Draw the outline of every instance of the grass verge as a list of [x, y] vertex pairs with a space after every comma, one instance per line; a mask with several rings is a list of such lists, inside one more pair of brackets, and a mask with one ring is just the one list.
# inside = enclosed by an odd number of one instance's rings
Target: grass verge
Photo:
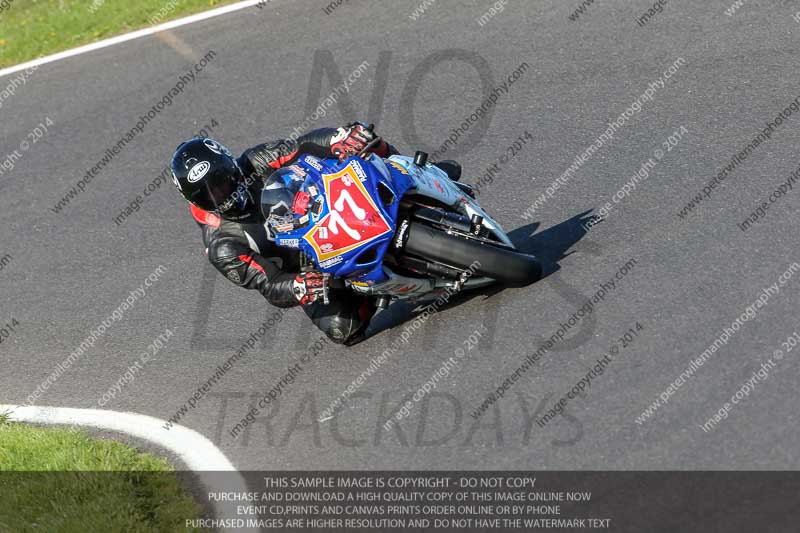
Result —
[[173, 469], [166, 460], [140, 452], [120, 442], [95, 439], [82, 430], [38, 427], [8, 421], [7, 415], [0, 416], [0, 530], [21, 533], [49, 531], [85, 533], [121, 531], [136, 533], [186, 531], [200, 531], [185, 528], [185, 520], [201, 517], [201, 509], [181, 487]]
[[14, 65], [42, 56], [72, 48], [123, 33], [162, 23], [177, 18], [235, 2], [234, 0], [14, 0], [0, 0], [0, 68]]

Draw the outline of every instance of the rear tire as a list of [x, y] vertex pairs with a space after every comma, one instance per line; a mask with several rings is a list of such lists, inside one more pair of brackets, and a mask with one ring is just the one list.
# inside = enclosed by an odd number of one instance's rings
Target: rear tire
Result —
[[449, 234], [439, 229], [423, 224], [415, 222], [409, 225], [404, 247], [406, 252], [461, 270], [473, 270], [475, 275], [489, 277], [506, 286], [513, 287], [521, 287], [539, 280], [542, 275], [542, 267], [534, 256], [460, 236]]

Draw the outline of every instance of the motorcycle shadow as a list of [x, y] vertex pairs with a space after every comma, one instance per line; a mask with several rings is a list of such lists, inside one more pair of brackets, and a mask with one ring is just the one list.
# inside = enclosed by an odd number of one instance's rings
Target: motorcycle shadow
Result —
[[[540, 222], [534, 222], [508, 232], [509, 237], [519, 251], [533, 255], [539, 260], [542, 266], [542, 276], [538, 282], [561, 269], [559, 262], [573, 253], [570, 249], [587, 234], [586, 224], [597, 219], [590, 213], [594, 210], [590, 209], [538, 233]], [[383, 331], [397, 327], [416, 318], [432, 300], [421, 300], [415, 303], [399, 301], [394, 303], [385, 310], [374, 317], [367, 331], [367, 339], [372, 337]], [[505, 290], [502, 286], [490, 286], [461, 293], [456, 295], [438, 309], [437, 314], [479, 297], [485, 300]]]
[[561, 268], [558, 263], [573, 253], [570, 249], [588, 233], [587, 225], [595, 224], [599, 221], [596, 216], [591, 214], [594, 209], [590, 209], [536, 234], [536, 231], [541, 224], [535, 222], [508, 232], [508, 236], [520, 251], [536, 256], [542, 265], [543, 273], [541, 280], [556, 272]]

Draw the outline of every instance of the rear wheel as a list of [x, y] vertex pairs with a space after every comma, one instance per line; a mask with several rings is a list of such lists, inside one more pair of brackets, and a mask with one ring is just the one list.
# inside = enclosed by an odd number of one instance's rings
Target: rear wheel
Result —
[[496, 245], [485, 239], [475, 239], [461, 233], [455, 234], [418, 222], [410, 222], [403, 244], [403, 251], [463, 271], [472, 270], [475, 275], [489, 277], [508, 287], [521, 287], [539, 280], [542, 275], [542, 268], [534, 256], [512, 250], [500, 244]]

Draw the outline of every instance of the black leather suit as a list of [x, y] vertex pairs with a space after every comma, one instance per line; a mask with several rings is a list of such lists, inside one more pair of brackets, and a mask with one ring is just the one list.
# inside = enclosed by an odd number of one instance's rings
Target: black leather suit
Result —
[[[255, 213], [252, 220], [243, 222], [227, 221], [193, 206], [191, 212], [201, 227], [209, 261], [229, 280], [238, 286], [259, 291], [273, 305], [284, 308], [300, 305], [293, 292], [293, 283], [300, 269], [300, 259], [297, 251], [278, 247], [267, 236], [263, 216]], [[308, 133], [295, 140], [283, 140], [258, 145], [245, 151], [237, 161], [246, 176], [256, 176], [254, 187], [260, 190], [264, 180], [277, 169], [293, 163], [302, 153], [322, 158], [331, 158], [331, 139], [338, 130], [331, 128], [321, 128]], [[316, 326], [334, 342], [352, 344], [361, 339], [374, 311], [372, 302], [349, 291], [331, 291], [330, 304], [324, 304], [319, 300], [302, 307]]]

